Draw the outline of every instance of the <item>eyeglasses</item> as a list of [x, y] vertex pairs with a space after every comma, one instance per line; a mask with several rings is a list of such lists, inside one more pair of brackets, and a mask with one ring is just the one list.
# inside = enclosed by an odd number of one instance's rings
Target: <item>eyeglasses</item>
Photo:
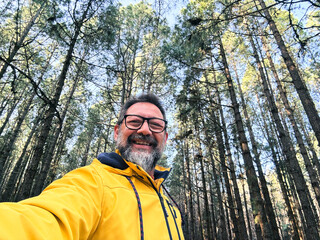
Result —
[[131, 115], [125, 115], [124, 118], [126, 127], [131, 130], [137, 130], [141, 128], [145, 121], [147, 121], [148, 122], [149, 130], [155, 133], [159, 133], [163, 132], [166, 128], [167, 121], [163, 119], [157, 118], [147, 118], [137, 115], [133, 115], [129, 114]]

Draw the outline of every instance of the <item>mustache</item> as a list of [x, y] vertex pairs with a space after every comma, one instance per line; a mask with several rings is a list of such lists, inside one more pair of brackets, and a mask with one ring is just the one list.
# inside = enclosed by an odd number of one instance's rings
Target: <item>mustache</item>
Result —
[[131, 135], [130, 135], [127, 140], [127, 141], [129, 144], [133, 142], [133, 140], [138, 140], [145, 141], [149, 143], [154, 147], [157, 147], [158, 146], [158, 142], [157, 141], [154, 137], [148, 135], [144, 135], [135, 133]]

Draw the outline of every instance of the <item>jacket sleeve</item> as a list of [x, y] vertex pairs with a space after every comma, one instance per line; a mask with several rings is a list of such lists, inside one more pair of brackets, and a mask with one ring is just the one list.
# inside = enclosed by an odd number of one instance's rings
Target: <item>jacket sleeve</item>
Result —
[[100, 177], [93, 168], [89, 166], [75, 170], [67, 174], [62, 178], [55, 181], [44, 190], [39, 196], [27, 199], [17, 203], [0, 203], [0, 240], [41, 239], [52, 239], [56, 240], [61, 239], [87, 239], [91, 237], [98, 225], [101, 214], [101, 205], [103, 197], [103, 185]]

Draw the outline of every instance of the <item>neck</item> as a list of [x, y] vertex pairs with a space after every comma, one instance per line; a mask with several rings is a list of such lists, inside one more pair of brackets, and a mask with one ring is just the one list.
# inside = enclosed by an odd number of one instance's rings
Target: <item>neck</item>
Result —
[[153, 180], [154, 178], [154, 168], [149, 172], [148, 173], [152, 178]]

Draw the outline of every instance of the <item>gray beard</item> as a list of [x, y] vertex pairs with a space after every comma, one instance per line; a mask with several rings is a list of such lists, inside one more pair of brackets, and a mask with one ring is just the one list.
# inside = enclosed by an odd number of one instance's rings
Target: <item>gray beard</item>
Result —
[[[129, 140], [125, 144], [121, 142], [122, 138], [122, 136], [121, 132], [120, 132], [118, 137], [116, 146], [117, 148], [120, 152], [122, 157], [128, 161], [136, 164], [143, 168], [147, 173], [149, 173], [153, 170], [157, 163], [160, 159], [162, 154], [162, 151], [156, 146], [154, 146], [154, 150], [150, 153], [146, 151], [140, 150], [142, 151], [132, 151], [132, 147]], [[144, 138], [149, 138], [146, 136], [142, 136], [142, 135], [139, 137]], [[163, 145], [163, 142], [159, 144]], [[163, 146], [160, 147], [163, 148]]]
[[142, 151], [136, 152], [137, 151], [132, 151], [132, 147], [130, 145], [129, 147], [125, 149], [126, 150], [122, 152], [120, 148], [119, 150], [121, 154], [127, 161], [132, 162], [140, 166], [147, 172], [151, 172], [154, 167], [155, 167], [161, 156], [161, 153], [156, 149], [155, 149], [150, 153]]

